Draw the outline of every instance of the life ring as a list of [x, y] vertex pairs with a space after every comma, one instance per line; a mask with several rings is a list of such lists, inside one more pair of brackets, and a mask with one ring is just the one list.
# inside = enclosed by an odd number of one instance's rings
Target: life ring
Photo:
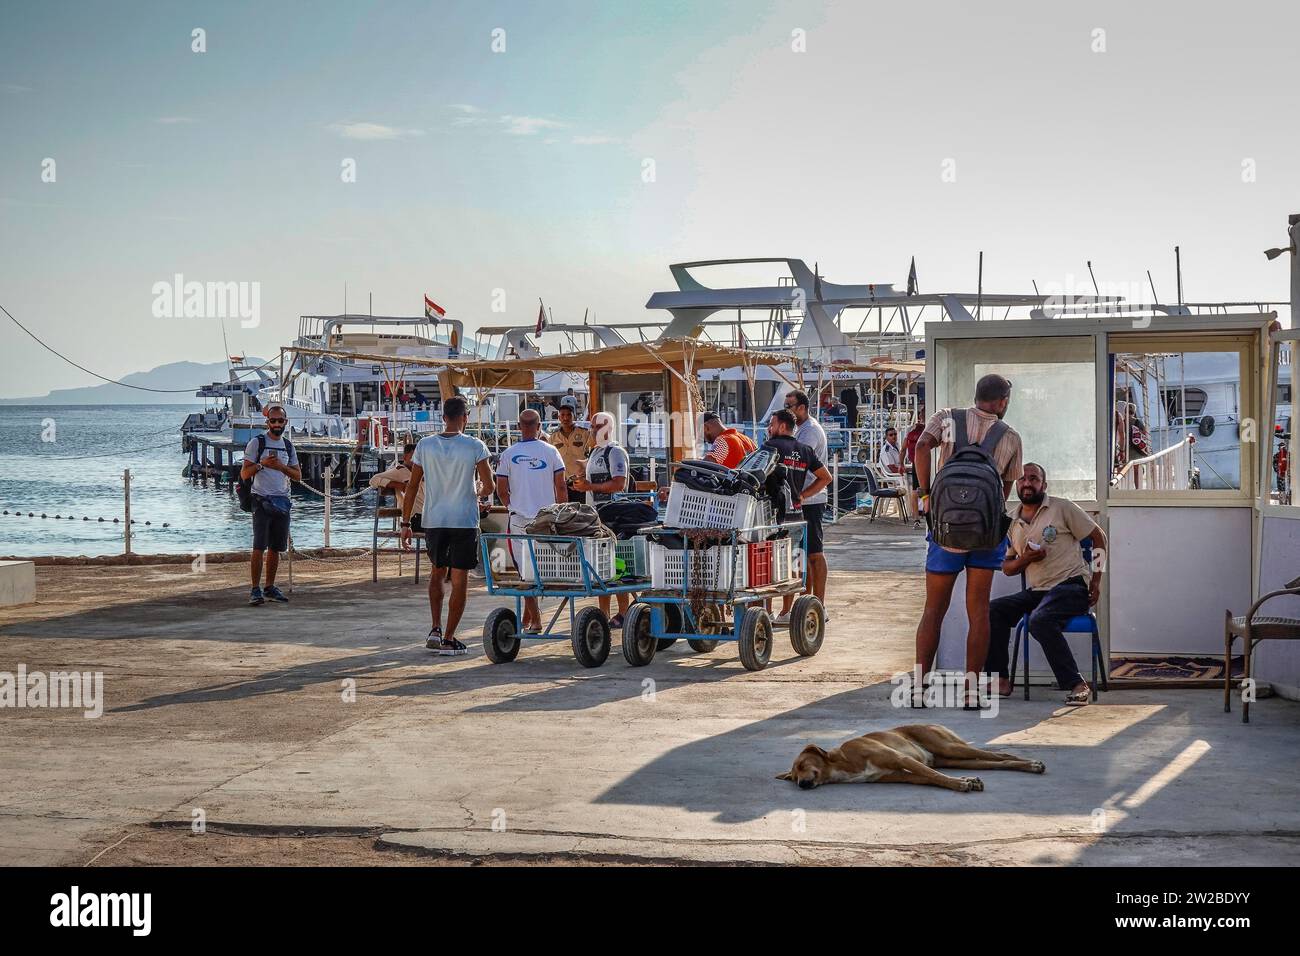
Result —
[[1216, 423], [1213, 416], [1206, 415], [1201, 418], [1198, 427], [1198, 431], [1202, 437], [1209, 437], [1215, 432]]

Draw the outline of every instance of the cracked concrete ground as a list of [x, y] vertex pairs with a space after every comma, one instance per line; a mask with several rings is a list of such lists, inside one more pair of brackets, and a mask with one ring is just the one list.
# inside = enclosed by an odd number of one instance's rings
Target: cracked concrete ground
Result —
[[[472, 648], [467, 658], [440, 658], [423, 649], [427, 612], [422, 588], [396, 578], [395, 558], [386, 556], [381, 583], [369, 583], [369, 559], [297, 563], [292, 604], [247, 609], [240, 566], [38, 569], [39, 604], [0, 612], [0, 671], [102, 670], [107, 704], [99, 720], [68, 710], [0, 709], [0, 862], [11, 864], [254, 863], [642, 862], [768, 864], [1282, 864], [1300, 861], [1300, 705], [1263, 699], [1244, 726], [1213, 691], [1113, 691], [1094, 706], [1068, 711], [1048, 687], [1002, 702], [996, 719], [956, 710], [900, 711], [891, 706], [889, 676], [908, 667], [922, 592], [920, 534], [893, 523], [847, 521], [829, 533], [831, 625], [819, 655], [800, 659], [781, 638], [765, 672], [746, 673], [727, 642], [704, 656], [675, 645], [646, 668], [629, 668], [616, 645], [604, 668], [583, 670], [563, 642], [530, 642], [512, 665], [490, 665], [476, 639], [482, 620], [501, 600], [473, 590], [462, 635]], [[807, 741], [830, 745], [868, 730], [921, 721], [943, 723], [970, 740], [1046, 761], [1045, 776], [983, 771], [983, 794], [898, 785], [837, 785], [806, 792], [774, 779]]]

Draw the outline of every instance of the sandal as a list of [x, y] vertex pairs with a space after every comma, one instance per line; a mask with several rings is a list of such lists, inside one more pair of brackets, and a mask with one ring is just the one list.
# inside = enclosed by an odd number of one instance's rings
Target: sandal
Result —
[[1086, 705], [1090, 702], [1091, 688], [1084, 684], [1083, 690], [1070, 692], [1065, 699], [1065, 705], [1080, 706]]

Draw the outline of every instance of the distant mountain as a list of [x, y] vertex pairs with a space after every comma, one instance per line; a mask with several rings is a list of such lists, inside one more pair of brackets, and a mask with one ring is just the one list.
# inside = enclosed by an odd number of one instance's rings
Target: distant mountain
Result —
[[[133, 385], [161, 389], [186, 389], [181, 392], [154, 392], [142, 391], [108, 383], [92, 386], [54, 390], [42, 397], [0, 398], [0, 405], [136, 404], [198, 404], [202, 402], [193, 393], [200, 386], [227, 380], [228, 372], [226, 362], [209, 363], [177, 362], [157, 367], [149, 371], [133, 373], [122, 377], [121, 381]], [[246, 364], [259, 365], [263, 359], [249, 357]]]

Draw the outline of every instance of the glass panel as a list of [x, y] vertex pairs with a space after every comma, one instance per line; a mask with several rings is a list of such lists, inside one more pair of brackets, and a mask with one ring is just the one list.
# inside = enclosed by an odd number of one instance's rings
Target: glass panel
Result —
[[1240, 490], [1244, 456], [1252, 446], [1251, 427], [1243, 413], [1241, 398], [1241, 352], [1225, 351], [1126, 352], [1113, 354], [1114, 392], [1112, 424], [1112, 485], [1119, 489], [1144, 491], [1187, 490]]
[[1086, 336], [1057, 336], [1037, 338], [1006, 337], [936, 340], [935, 371], [946, 407], [962, 407], [973, 404], [975, 384], [982, 375], [995, 372], [1012, 381], [1012, 397], [1005, 419], [1022, 437], [1024, 460], [1040, 463], [1049, 475], [1049, 493], [1079, 501], [1096, 501], [1097, 409], [1094, 339]]
[[1275, 379], [1276, 383], [1271, 410], [1272, 438], [1269, 454], [1271, 466], [1267, 472], [1266, 502], [1270, 504], [1292, 505], [1292, 465], [1295, 461], [1296, 443], [1292, 430], [1291, 375], [1292, 364], [1291, 359], [1293, 343], [1284, 342], [1275, 345], [1273, 351], [1276, 374]]

